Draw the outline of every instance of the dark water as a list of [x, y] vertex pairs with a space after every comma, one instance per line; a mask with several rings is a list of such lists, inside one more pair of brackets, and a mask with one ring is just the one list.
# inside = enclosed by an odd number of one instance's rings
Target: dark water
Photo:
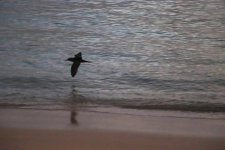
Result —
[[[0, 0], [0, 7], [0, 102], [0, 106], [16, 106], [23, 107], [28, 106], [41, 108], [43, 107], [68, 109], [72, 106], [81, 107], [95, 107], [100, 106], [155, 110], [174, 110], [198, 112], [216, 112], [225, 113], [225, 21], [224, 0], [139, 0], [135, 1], [123, 0], [98, 0], [94, 1], [76, 0], [25, 0], [21, 1], [11, 0]], [[82, 64], [75, 78], [70, 77], [70, 63], [63, 60], [81, 51], [85, 59], [92, 61], [92, 64]]]

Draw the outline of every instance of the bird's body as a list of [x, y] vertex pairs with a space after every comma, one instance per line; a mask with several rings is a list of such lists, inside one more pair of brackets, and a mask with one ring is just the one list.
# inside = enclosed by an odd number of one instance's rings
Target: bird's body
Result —
[[82, 55], [80, 51], [79, 53], [75, 55], [76, 56], [72, 58], [68, 58], [67, 61], [69, 61], [73, 62], [72, 66], [71, 67], [71, 75], [73, 78], [76, 74], [80, 65], [80, 63], [88, 62], [90, 62], [82, 59]]

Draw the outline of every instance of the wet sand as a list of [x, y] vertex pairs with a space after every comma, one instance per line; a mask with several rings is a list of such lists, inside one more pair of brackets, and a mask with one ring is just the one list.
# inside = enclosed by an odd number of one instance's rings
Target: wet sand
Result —
[[100, 113], [95, 112], [75, 111], [70, 112], [66, 111], [27, 110], [21, 109], [0, 109], [0, 149], [9, 150], [52, 150], [50, 149], [59, 150], [73, 149], [86, 150], [151, 150], [181, 150], [179, 149], [186, 150], [225, 150], [225, 120], [213, 119], [193, 119], [168, 117], [140, 116], [134, 116], [114, 114]]

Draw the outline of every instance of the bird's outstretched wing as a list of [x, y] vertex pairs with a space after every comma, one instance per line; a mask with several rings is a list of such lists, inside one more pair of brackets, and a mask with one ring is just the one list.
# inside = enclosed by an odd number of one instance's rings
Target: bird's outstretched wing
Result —
[[80, 62], [76, 61], [72, 64], [71, 69], [71, 75], [73, 78], [76, 74], [79, 66], [80, 66]]

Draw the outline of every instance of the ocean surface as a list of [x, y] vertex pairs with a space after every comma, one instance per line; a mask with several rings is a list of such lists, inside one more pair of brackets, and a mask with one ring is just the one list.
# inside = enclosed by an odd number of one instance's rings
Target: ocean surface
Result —
[[[13, 0], [0, 0], [0, 107], [14, 107], [46, 109], [62, 109], [69, 110], [73, 108], [84, 109], [105, 110], [101, 108], [115, 108], [117, 114], [121, 110], [126, 109], [132, 112], [142, 111], [146, 113], [157, 111], [170, 112], [187, 114], [192, 113], [192, 117], [201, 114], [206, 116], [225, 117], [225, 4], [223, 0], [105, 0], [25, 0], [21, 1]], [[71, 63], [65, 60], [69, 57], [73, 57], [77, 52], [82, 52], [83, 58], [93, 63], [81, 64], [75, 79], [71, 77], [70, 72]]]

